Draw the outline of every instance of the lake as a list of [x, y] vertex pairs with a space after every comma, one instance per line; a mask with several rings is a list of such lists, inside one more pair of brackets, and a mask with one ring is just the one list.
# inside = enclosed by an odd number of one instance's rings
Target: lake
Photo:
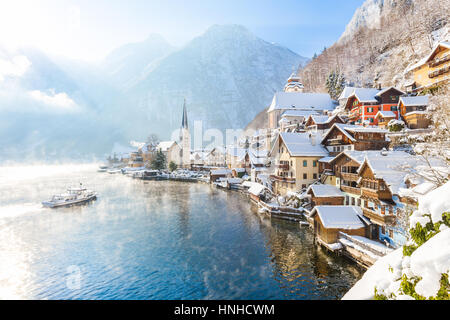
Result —
[[[294, 222], [264, 218], [252, 207], [248, 198], [237, 192], [219, 190], [206, 184], [165, 181], [140, 181], [118, 174], [98, 173], [96, 165], [74, 165], [0, 166], [0, 299], [253, 299], [340, 299], [345, 293], [363, 274], [363, 270], [343, 257], [328, 253], [314, 244], [311, 229]], [[99, 193], [98, 200], [83, 206], [55, 209], [42, 208], [40, 203], [70, 186], [77, 186], [80, 182]]]

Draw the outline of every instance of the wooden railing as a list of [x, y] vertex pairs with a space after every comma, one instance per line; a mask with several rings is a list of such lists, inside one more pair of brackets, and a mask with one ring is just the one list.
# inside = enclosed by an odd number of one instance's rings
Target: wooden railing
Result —
[[283, 177], [274, 175], [270, 175], [270, 179], [271, 178], [275, 180], [284, 182], [295, 183], [296, 181], [296, 179], [294, 178]]
[[361, 193], [361, 189], [359, 188], [352, 187], [340, 184], [342, 185], [340, 187], [342, 191], [354, 194], [356, 195], [360, 195]]
[[357, 181], [359, 178], [358, 174], [352, 173], [347, 173], [341, 172], [341, 177], [343, 180], [352, 181]]
[[339, 231], [338, 235], [339, 239], [343, 238], [354, 243], [358, 246], [365, 250], [366, 250], [380, 257], [384, 256], [385, 254], [379, 251], [374, 249], [370, 246], [361, 241], [350, 236], [340, 231]]
[[371, 220], [374, 220], [380, 223], [385, 224], [391, 224], [395, 222], [395, 217], [394, 215], [386, 214], [382, 214], [368, 208], [363, 208], [362, 207], [364, 216], [365, 216]]

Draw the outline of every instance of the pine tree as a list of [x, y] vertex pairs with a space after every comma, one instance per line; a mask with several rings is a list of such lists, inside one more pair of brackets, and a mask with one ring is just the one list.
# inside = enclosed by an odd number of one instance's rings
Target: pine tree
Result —
[[337, 100], [340, 95], [344, 89], [345, 87], [345, 83], [346, 81], [344, 75], [337, 69], [332, 71], [331, 71], [326, 80], [326, 85], [325, 83], [328, 93], [329, 93], [331, 98]]
[[166, 168], [166, 157], [160, 149], [156, 154], [156, 155], [152, 162], [152, 169], [157, 170], [161, 170], [165, 168]]
[[169, 163], [169, 170], [172, 172], [176, 170], [177, 170], [178, 167], [177, 164], [172, 161]]

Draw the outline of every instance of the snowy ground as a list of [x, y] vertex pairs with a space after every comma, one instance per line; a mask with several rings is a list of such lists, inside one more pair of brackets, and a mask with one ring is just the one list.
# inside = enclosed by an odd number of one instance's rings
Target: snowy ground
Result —
[[[417, 294], [424, 297], [435, 297], [440, 287], [440, 280], [443, 274], [448, 274], [450, 270], [450, 228], [442, 223], [439, 232], [420, 246], [409, 256], [403, 256], [403, 248], [400, 248], [378, 260], [346, 294], [342, 300], [375, 299], [375, 287], [378, 293], [393, 299], [413, 299], [411, 295], [406, 295], [401, 288], [402, 277], [413, 280], [418, 279], [414, 289]], [[441, 222], [443, 213], [450, 211], [450, 181], [446, 184], [432, 191], [419, 199], [419, 208], [412, 216], [410, 221], [412, 229], [418, 222], [423, 226], [429, 222], [436, 223]]]

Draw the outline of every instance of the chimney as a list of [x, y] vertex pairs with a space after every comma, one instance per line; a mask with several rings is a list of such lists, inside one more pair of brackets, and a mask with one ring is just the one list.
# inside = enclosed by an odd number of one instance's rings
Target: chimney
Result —
[[312, 146], [315, 146], [316, 144], [316, 134], [310, 134], [310, 137]]

